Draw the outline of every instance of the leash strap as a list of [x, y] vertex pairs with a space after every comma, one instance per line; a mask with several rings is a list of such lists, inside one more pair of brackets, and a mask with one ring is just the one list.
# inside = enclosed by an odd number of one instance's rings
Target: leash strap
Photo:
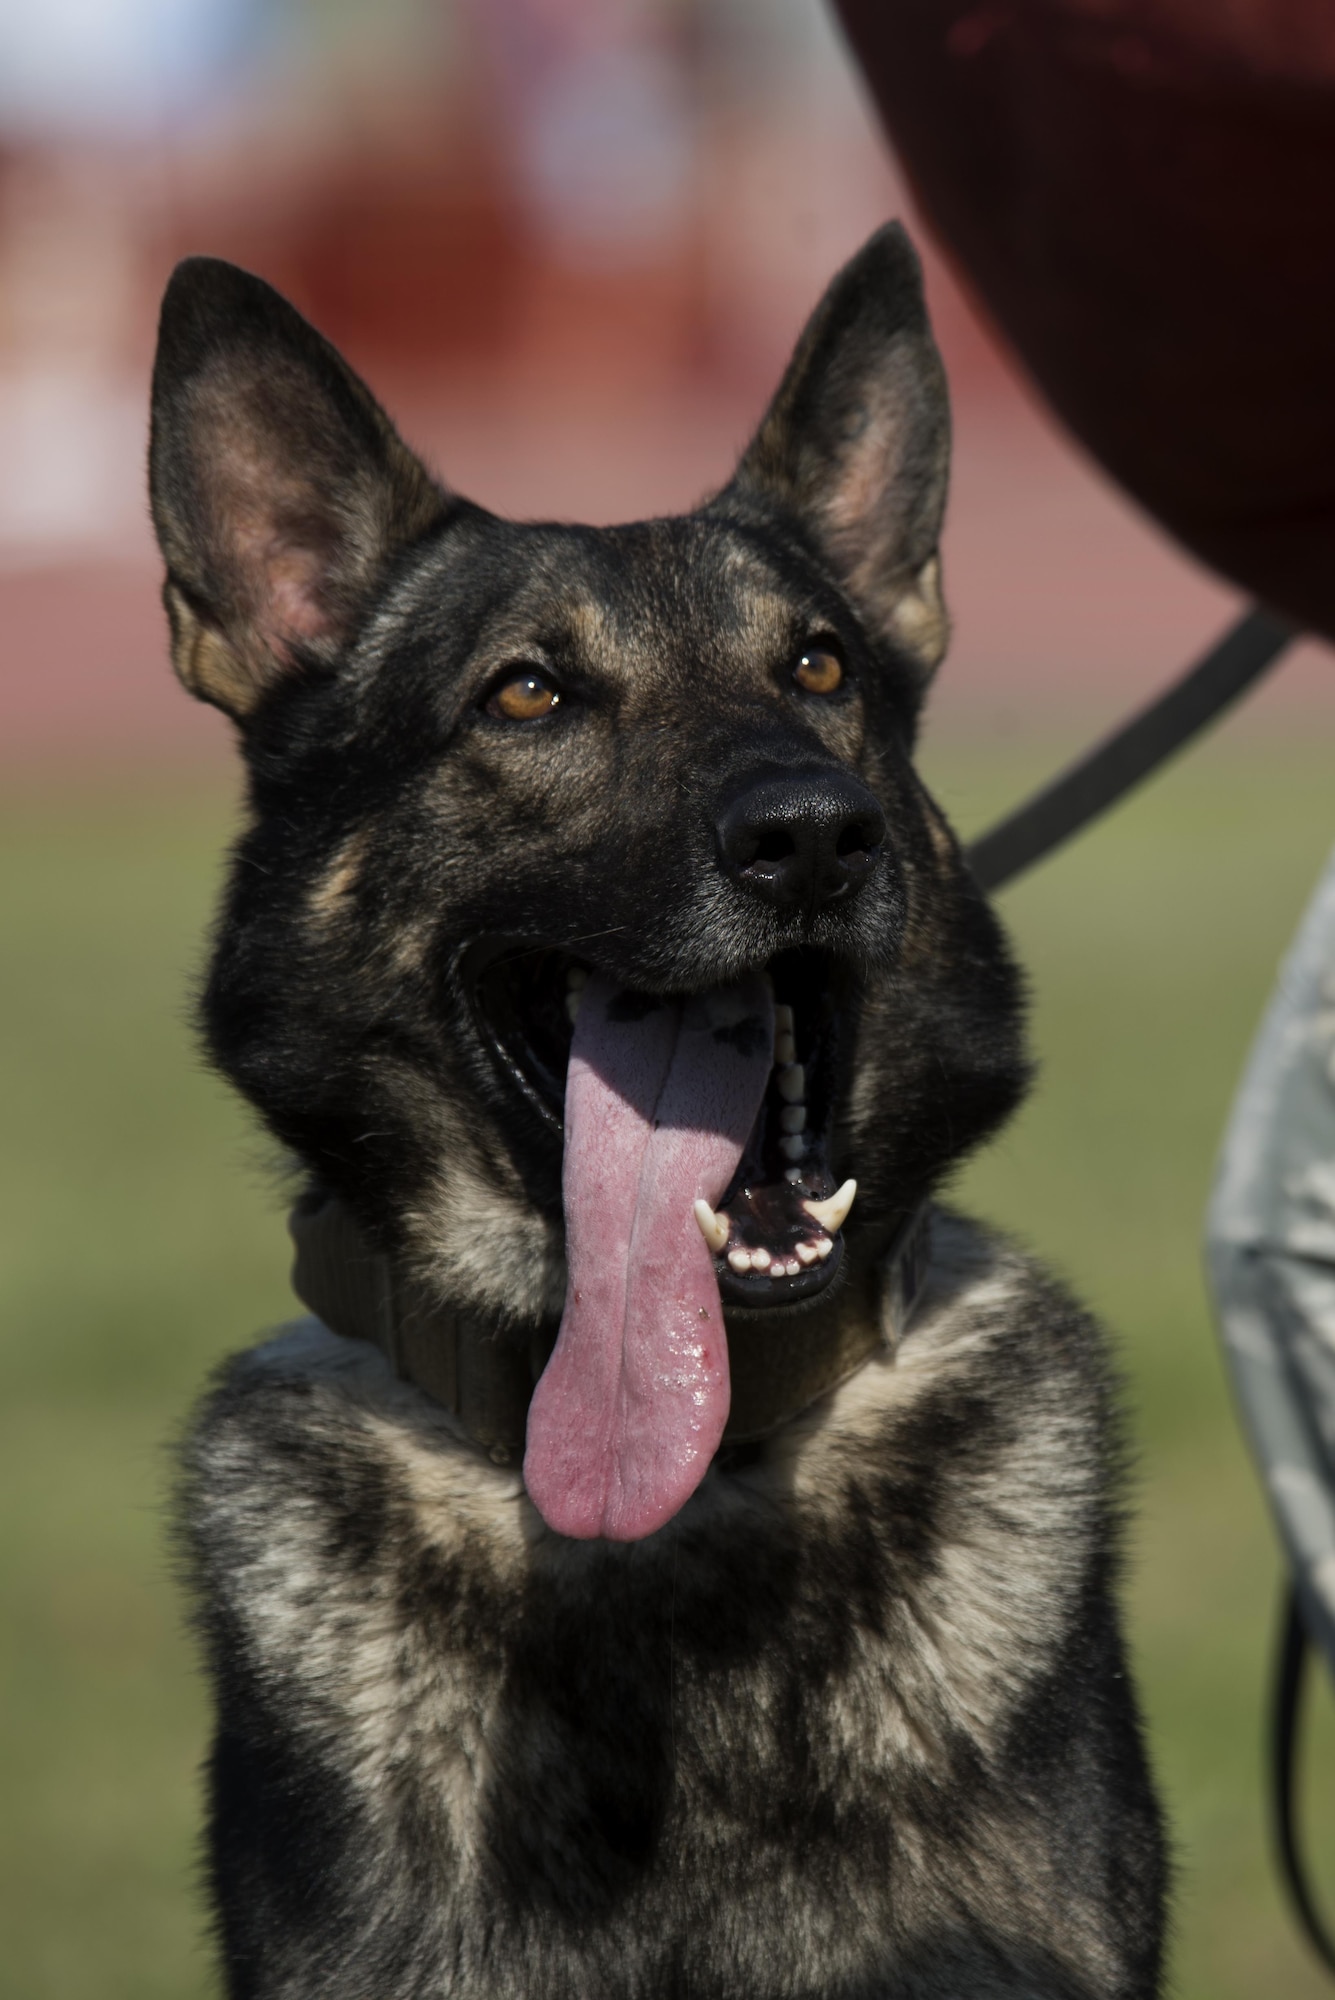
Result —
[[1111, 807], [1207, 726], [1277, 661], [1298, 633], [1291, 623], [1260, 607], [1253, 607], [1222, 636], [1209, 652], [1153, 702], [978, 839], [968, 849], [965, 856], [980, 886], [991, 892], [1009, 882]]
[[1274, 1828], [1281, 1873], [1298, 1919], [1312, 1947], [1328, 1971], [1335, 1975], [1335, 1941], [1316, 1907], [1306, 1867], [1300, 1854], [1295, 1814], [1298, 1723], [1310, 1639], [1303, 1617], [1298, 1587], [1290, 1580], [1286, 1591], [1272, 1699], [1270, 1751]]

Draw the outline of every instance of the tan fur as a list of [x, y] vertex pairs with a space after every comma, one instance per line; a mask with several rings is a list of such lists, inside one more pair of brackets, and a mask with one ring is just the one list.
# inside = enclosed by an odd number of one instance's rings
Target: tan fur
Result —
[[264, 683], [252, 673], [218, 632], [205, 625], [194, 613], [179, 588], [169, 581], [163, 591], [171, 629], [173, 667], [187, 691], [239, 718], [249, 713], [263, 692]]
[[405, 1218], [406, 1257], [416, 1276], [431, 1290], [454, 1296], [475, 1312], [538, 1317], [560, 1311], [565, 1289], [565, 1257], [560, 1231], [535, 1212], [509, 1174], [478, 1158], [464, 1130], [456, 1126], [441, 1156], [446, 1163], [435, 1196]]
[[338, 915], [351, 896], [360, 878], [369, 840], [367, 829], [355, 830], [340, 846], [318, 880], [309, 897], [308, 907], [318, 922], [327, 922]]
[[900, 588], [888, 591], [877, 589], [874, 577], [868, 576], [864, 581], [874, 597], [885, 599], [884, 619], [887, 632], [898, 646], [918, 659], [925, 671], [933, 672], [944, 657], [949, 644], [950, 626], [941, 588], [939, 555], [934, 554], [916, 575]]

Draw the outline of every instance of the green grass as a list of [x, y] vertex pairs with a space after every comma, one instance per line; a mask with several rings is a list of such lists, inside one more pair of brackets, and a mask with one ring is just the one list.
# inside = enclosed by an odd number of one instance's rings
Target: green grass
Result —
[[[0, 1994], [7, 2000], [180, 2000], [212, 1991], [195, 1885], [198, 1766], [206, 1721], [165, 1544], [166, 1448], [212, 1360], [288, 1309], [282, 1203], [263, 1143], [193, 1056], [185, 1015], [232, 809], [225, 785], [155, 781], [36, 786], [0, 807], [0, 1765]], [[1240, 738], [1234, 728], [1002, 900], [1032, 980], [1042, 1083], [1021, 1120], [961, 1181], [966, 1200], [1015, 1229], [1063, 1268], [1117, 1329], [1142, 1469], [1129, 1598], [1139, 1671], [1180, 1855], [1175, 1989], [1184, 2000], [1313, 1999], [1325, 1989], [1294, 1936], [1271, 1881], [1262, 1819], [1261, 1710], [1278, 1577], [1270, 1529], [1233, 1420], [1199, 1281], [1198, 1224], [1221, 1120], [1272, 971], [1335, 829], [1327, 750]], [[960, 824], [974, 830], [1051, 766], [1051, 746], [931, 744], [928, 773]], [[1311, 1762], [1316, 1850], [1335, 1897], [1335, 1719], [1321, 1713]]]

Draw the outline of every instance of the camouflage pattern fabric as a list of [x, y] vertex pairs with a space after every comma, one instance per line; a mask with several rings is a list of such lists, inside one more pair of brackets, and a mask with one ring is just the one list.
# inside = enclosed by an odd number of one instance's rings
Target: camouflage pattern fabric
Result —
[[1298, 1586], [1308, 1632], [1335, 1663], [1335, 859], [1333, 854], [1286, 960], [1251, 1054], [1225, 1137], [1207, 1221], [1207, 1266], [1224, 1346], [1240, 1410]]

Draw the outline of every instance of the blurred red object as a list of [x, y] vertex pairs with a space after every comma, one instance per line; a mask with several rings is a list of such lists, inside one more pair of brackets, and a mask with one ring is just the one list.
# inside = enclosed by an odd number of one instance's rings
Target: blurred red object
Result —
[[834, 0], [928, 220], [1060, 415], [1120, 482], [1192, 550], [1261, 599], [1326, 635], [1335, 637], [1335, 9], [1328, 0], [893, 0]]

